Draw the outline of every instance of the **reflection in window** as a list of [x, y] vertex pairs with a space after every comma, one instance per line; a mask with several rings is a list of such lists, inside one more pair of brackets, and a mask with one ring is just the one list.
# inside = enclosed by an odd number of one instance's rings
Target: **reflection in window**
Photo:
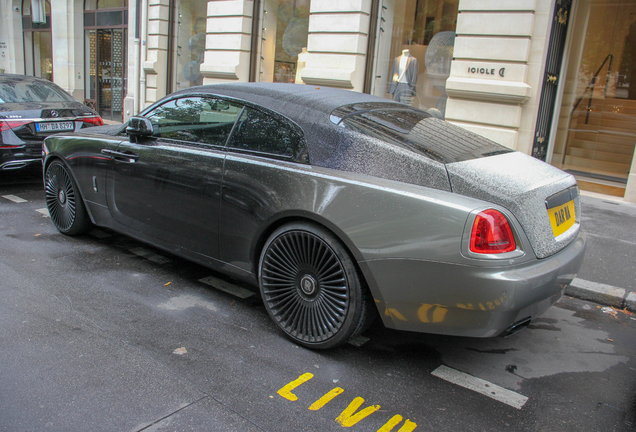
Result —
[[420, 0], [396, 0], [392, 2], [384, 2], [380, 12], [380, 29], [377, 42], [378, 46], [372, 94], [408, 104], [428, 111], [435, 117], [444, 117], [447, 96], [445, 90], [445, 83], [450, 74], [450, 66], [452, 59], [459, 0], [424, 1]]
[[308, 35], [310, 0], [264, 0], [263, 27], [261, 50], [260, 77], [259, 81], [264, 82], [303, 83], [300, 79], [300, 71], [304, 65]]
[[194, 97], [171, 100], [156, 108], [145, 116], [153, 123], [154, 136], [170, 139], [208, 144], [218, 146], [224, 146], [235, 122], [243, 108], [237, 104], [218, 99]]
[[8, 79], [2, 84], [0, 84], [0, 103], [15, 103], [34, 102], [38, 103], [45, 102], [73, 102], [76, 100], [54, 84], [39, 81], [35, 82], [31, 82], [19, 80], [12, 80]]
[[302, 150], [300, 135], [278, 120], [257, 110], [246, 107], [238, 123], [229, 145], [238, 149], [296, 158]]

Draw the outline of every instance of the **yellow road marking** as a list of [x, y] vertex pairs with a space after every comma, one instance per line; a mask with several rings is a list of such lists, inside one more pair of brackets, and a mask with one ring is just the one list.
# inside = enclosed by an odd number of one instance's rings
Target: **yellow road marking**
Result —
[[[384, 425], [376, 432], [391, 432], [396, 425], [400, 424], [403, 419], [402, 415], [395, 415]], [[417, 426], [417, 424], [407, 419], [404, 424], [397, 432], [412, 432]]]
[[356, 397], [342, 413], [336, 418], [336, 422], [345, 427], [350, 427], [354, 425], [366, 417], [380, 409], [380, 405], [373, 405], [363, 409], [355, 414], [356, 410], [364, 403], [364, 399], [360, 397]]
[[345, 390], [339, 387], [336, 387], [327, 393], [315, 402], [309, 407], [309, 410], [316, 411], [320, 409], [329, 402], [337, 396], [343, 393]]
[[302, 375], [297, 379], [292, 381], [280, 389], [279, 389], [277, 393], [284, 398], [291, 401], [295, 401], [299, 398], [295, 394], [291, 393], [291, 391], [306, 382], [313, 378], [314, 375], [310, 373], [306, 373]]

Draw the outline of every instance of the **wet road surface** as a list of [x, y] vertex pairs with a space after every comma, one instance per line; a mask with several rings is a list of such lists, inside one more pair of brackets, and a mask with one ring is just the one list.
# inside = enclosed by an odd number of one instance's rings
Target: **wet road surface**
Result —
[[636, 319], [633, 315], [601, 308], [596, 304], [565, 298], [521, 332], [506, 339], [473, 339], [406, 333], [384, 329], [379, 321], [356, 342], [335, 350], [314, 352], [292, 344], [271, 322], [255, 289], [111, 231], [95, 229], [86, 235], [70, 238], [58, 233], [47, 216], [39, 172], [0, 176], [0, 390], [0, 431], [403, 431], [636, 431]]

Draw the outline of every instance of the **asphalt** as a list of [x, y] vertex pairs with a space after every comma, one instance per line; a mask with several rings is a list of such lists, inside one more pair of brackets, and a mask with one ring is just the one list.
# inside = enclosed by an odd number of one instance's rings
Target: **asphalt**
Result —
[[565, 295], [575, 298], [594, 302], [600, 305], [615, 309], [636, 312], [636, 204], [627, 202], [622, 199], [590, 192], [581, 191], [582, 230], [587, 234], [587, 243], [586, 254], [583, 265], [578, 275], [566, 289]]

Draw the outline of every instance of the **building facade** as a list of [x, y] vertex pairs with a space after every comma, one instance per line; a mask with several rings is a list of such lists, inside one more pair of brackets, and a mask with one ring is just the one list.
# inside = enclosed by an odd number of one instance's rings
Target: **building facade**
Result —
[[123, 121], [173, 91], [201, 84], [255, 81], [336, 87], [371, 94], [413, 105], [511, 148], [530, 154], [576, 175], [582, 188], [624, 197], [636, 203], [636, 166], [634, 153], [636, 131], [636, 0], [134, 0], [0, 0], [0, 71], [41, 76], [57, 83], [78, 99], [92, 106], [107, 120]]

